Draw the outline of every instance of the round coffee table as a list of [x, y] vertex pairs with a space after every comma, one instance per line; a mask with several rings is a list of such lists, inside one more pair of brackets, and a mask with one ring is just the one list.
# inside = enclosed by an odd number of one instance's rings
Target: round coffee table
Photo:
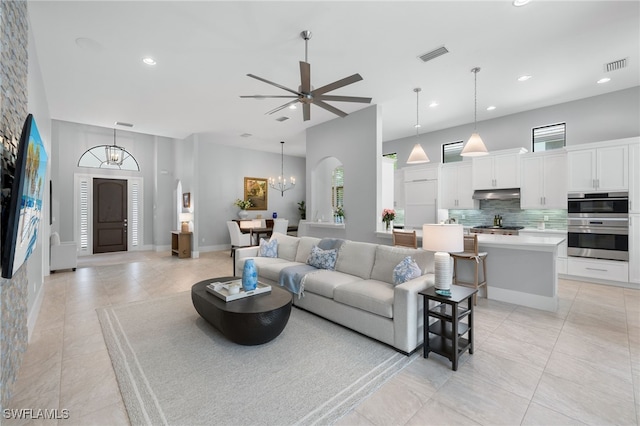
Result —
[[250, 296], [245, 298], [227, 302], [208, 292], [205, 287], [212, 282], [223, 282], [237, 279], [237, 277], [220, 277], [205, 280], [194, 284], [191, 292], [193, 305], [201, 317], [211, 324], [230, 340], [241, 345], [258, 345], [266, 343], [277, 337], [287, 324], [291, 312], [292, 300], [292, 293], [273, 285], [271, 292]]

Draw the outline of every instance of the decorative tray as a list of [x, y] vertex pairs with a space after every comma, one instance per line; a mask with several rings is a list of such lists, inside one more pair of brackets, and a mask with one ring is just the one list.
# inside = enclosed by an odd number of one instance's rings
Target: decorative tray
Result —
[[[242, 287], [242, 279], [230, 280], [232, 281], [218, 282], [215, 281], [210, 283], [206, 286], [206, 290], [210, 293], [218, 297], [226, 302], [241, 299], [255, 295], [270, 292], [272, 286], [258, 282], [256, 289], [248, 291], [245, 291]], [[229, 288], [236, 285], [239, 286], [239, 292], [234, 294], [230, 294]]]

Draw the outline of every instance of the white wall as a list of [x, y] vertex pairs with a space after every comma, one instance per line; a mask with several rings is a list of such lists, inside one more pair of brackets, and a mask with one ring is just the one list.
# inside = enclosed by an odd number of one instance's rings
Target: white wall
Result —
[[[312, 172], [325, 158], [334, 157], [344, 165], [344, 196], [345, 228], [342, 232], [328, 231], [324, 228], [309, 227], [309, 235], [318, 236], [344, 237], [351, 240], [376, 242], [375, 233], [379, 211], [381, 214], [381, 193], [380, 188], [382, 152], [382, 145], [380, 117], [381, 108], [377, 104], [373, 106], [357, 111], [343, 118], [338, 118], [307, 129], [306, 155], [307, 161], [307, 191], [310, 195], [313, 191]], [[307, 219], [313, 220], [315, 211], [321, 209], [315, 205], [314, 197], [310, 197], [310, 202], [307, 208]]]
[[[566, 142], [568, 146], [586, 143], [618, 139], [640, 135], [640, 86], [597, 96], [484, 121], [478, 122], [477, 129], [489, 151], [520, 147], [524, 147], [531, 151], [531, 134], [532, 128], [560, 122], [566, 122]], [[468, 140], [473, 130], [473, 123], [419, 135], [420, 142], [432, 162], [436, 163], [441, 162], [441, 145], [445, 143]], [[416, 141], [415, 136], [384, 142], [383, 149], [384, 154], [398, 152], [398, 167], [405, 167], [411, 150]]]

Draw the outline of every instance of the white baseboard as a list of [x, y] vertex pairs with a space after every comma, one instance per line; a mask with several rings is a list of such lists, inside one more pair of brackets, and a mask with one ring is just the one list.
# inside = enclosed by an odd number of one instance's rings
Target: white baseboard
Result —
[[219, 251], [226, 250], [230, 250], [231, 248], [230, 244], [221, 244], [223, 245], [202, 246], [199, 247], [199, 251], [204, 253], [205, 252]]
[[568, 280], [586, 282], [605, 285], [635, 289], [640, 289], [640, 283], [626, 282], [609, 280], [605, 280], [596, 278], [563, 274], [558, 274], [558, 278]]
[[27, 320], [28, 336], [28, 342], [30, 342], [39, 314], [42, 304], [44, 297], [44, 282], [40, 287], [38, 292], [35, 297], [34, 303], [31, 310], [28, 314]]
[[555, 312], [558, 307], [558, 296], [550, 297], [521, 292], [495, 287], [488, 286], [489, 299], [496, 300], [543, 310]]
[[171, 245], [156, 245], [155, 247], [154, 245], [154, 250], [157, 252], [167, 251], [171, 251]]

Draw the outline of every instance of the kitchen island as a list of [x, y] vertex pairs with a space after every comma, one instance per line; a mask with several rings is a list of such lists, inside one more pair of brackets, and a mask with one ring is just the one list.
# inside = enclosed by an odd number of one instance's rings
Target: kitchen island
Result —
[[[549, 311], [556, 311], [558, 306], [556, 261], [559, 245], [564, 241], [564, 237], [553, 237], [509, 235], [478, 234], [479, 251], [489, 253], [486, 260], [487, 266], [488, 296], [492, 299]], [[458, 262], [458, 272], [462, 281], [473, 281], [473, 265], [471, 261]], [[391, 232], [376, 232], [377, 237], [385, 239], [391, 237]], [[416, 230], [421, 242], [422, 231]], [[479, 295], [485, 292], [481, 289]]]

